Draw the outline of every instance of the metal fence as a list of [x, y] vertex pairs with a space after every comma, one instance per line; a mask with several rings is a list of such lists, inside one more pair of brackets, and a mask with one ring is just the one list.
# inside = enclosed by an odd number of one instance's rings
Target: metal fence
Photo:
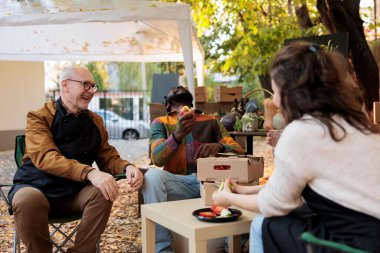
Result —
[[[89, 105], [89, 109], [102, 116], [110, 138], [115, 139], [134, 139], [149, 138], [150, 120], [149, 110], [150, 94], [151, 92], [147, 90], [137, 90], [115, 91], [107, 90], [109, 91], [97, 91]], [[53, 91], [51, 99], [56, 100], [59, 96], [59, 91]]]

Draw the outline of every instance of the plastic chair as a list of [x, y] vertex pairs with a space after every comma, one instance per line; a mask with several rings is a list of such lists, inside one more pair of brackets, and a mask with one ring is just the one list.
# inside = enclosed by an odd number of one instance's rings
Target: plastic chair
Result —
[[330, 249], [338, 251], [336, 252], [355, 253], [369, 253], [369, 252], [357, 249], [349, 246], [334, 242], [321, 239], [315, 237], [312, 233], [308, 232], [303, 232], [300, 239], [307, 243], [306, 248], [307, 246], [307, 251], [308, 253], [312, 253], [316, 252], [315, 247], [327, 248]]
[[[76, 221], [81, 219], [83, 213], [78, 213], [69, 216], [63, 217], [49, 217], [49, 224], [51, 228], [50, 232], [50, 236], [53, 246], [56, 250], [52, 252], [67, 252], [62, 248], [69, 242], [75, 243], [74, 242], [73, 238], [77, 231], [80, 225], [75, 226], [70, 233], [62, 231], [62, 226], [66, 223]], [[16, 163], [18, 167], [22, 165], [22, 159], [25, 152], [25, 135], [16, 135], [15, 151], [14, 155]], [[0, 194], [1, 196], [7, 204], [10, 215], [13, 214], [11, 205], [8, 200], [3, 189], [4, 188], [10, 188], [14, 185], [10, 184], [0, 184]], [[21, 252], [20, 243], [20, 239], [16, 228], [14, 228], [14, 232], [13, 253]], [[57, 242], [53, 240], [53, 236], [58, 233], [64, 238], [61, 242]], [[118, 180], [126, 177], [124, 174], [121, 174], [114, 177]], [[100, 238], [98, 242], [97, 252], [101, 253], [100, 252]]]

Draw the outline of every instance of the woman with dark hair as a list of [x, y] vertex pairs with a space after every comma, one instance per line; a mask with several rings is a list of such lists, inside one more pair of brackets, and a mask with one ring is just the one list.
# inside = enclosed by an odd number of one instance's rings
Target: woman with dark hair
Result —
[[230, 187], [224, 187], [224, 190], [214, 194], [213, 199], [218, 204], [226, 206], [233, 205], [249, 210], [262, 213], [251, 224], [250, 252], [306, 252], [306, 247], [299, 238], [303, 231], [313, 232], [318, 237], [372, 252], [380, 252], [380, 171], [378, 167], [380, 163], [380, 136], [367, 117], [358, 99], [358, 95], [350, 77], [345, 59], [338, 53], [325, 51], [316, 45], [303, 42], [298, 42], [287, 46], [277, 54], [272, 64], [271, 73], [274, 102], [281, 109], [287, 124], [276, 146], [275, 155], [275, 170], [266, 185], [246, 187], [238, 185], [233, 179], [226, 180], [225, 185], [232, 184], [234, 192], [229, 191]]

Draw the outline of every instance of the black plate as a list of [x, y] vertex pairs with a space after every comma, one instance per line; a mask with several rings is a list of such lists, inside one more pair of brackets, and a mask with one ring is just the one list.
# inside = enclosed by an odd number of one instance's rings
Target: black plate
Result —
[[209, 222], [225, 222], [234, 221], [238, 219], [238, 217], [242, 215], [242, 213], [240, 210], [231, 208], [228, 208], [232, 215], [232, 217], [228, 217], [214, 218], [204, 217], [199, 215], [200, 212], [208, 212], [206, 211], [212, 212], [212, 209], [210, 208], [201, 208], [203, 209], [198, 209], [194, 211], [193, 211], [192, 215], [196, 217], [199, 220]]

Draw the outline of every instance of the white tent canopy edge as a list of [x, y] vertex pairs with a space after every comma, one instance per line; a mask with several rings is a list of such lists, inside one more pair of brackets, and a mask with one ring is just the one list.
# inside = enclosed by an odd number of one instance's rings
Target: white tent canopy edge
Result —
[[204, 53], [196, 34], [196, 30], [192, 21], [190, 8], [188, 4], [145, 1], [124, 0], [102, 1], [86, 1], [74, 0], [69, 2], [56, 0], [42, 0], [33, 2], [5, 0], [0, 2], [0, 37], [8, 39], [0, 40], [0, 60], [25, 61], [68, 60], [145, 62], [184, 61], [185, 65], [188, 88], [195, 95], [194, 70], [193, 63], [196, 63], [198, 86], [203, 86], [203, 75]]

